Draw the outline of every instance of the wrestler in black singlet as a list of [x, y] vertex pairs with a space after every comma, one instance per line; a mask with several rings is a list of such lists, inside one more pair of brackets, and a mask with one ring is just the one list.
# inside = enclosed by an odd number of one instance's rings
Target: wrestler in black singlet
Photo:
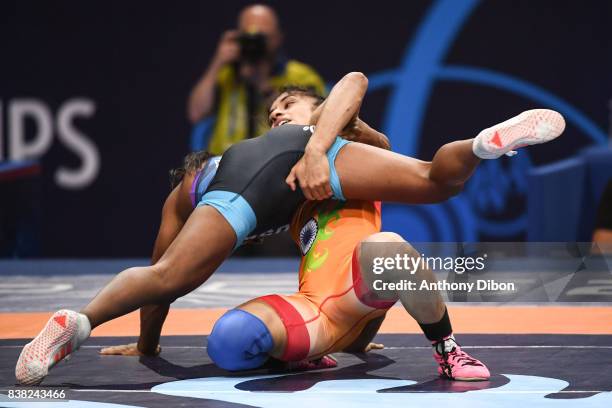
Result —
[[[286, 230], [293, 214], [305, 199], [301, 189], [291, 190], [285, 181], [291, 169], [303, 155], [306, 145], [314, 130], [313, 126], [293, 125], [288, 124], [272, 129], [260, 137], [243, 141], [229, 148], [221, 158], [216, 173], [208, 186], [198, 186], [195, 202], [199, 205], [212, 205], [228, 220], [237, 233], [237, 246], [246, 238], [270, 235]], [[338, 137], [328, 152], [328, 158], [330, 162], [330, 179], [335, 198], [343, 199], [338, 178], [333, 163], [338, 151], [348, 142]]]

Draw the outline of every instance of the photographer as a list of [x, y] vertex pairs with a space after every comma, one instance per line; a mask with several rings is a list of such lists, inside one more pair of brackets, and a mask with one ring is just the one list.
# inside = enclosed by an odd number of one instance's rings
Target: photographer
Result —
[[294, 60], [289, 60], [281, 53], [282, 37], [276, 14], [270, 7], [262, 5], [251, 5], [242, 10], [239, 17], [237, 30], [229, 30], [222, 35], [214, 57], [206, 72], [193, 89], [188, 102], [188, 116], [193, 125], [216, 112], [216, 121], [208, 142], [208, 150], [214, 154], [221, 154], [234, 143], [264, 133], [268, 128], [266, 122], [259, 119], [266, 116], [266, 98], [281, 87], [290, 84], [311, 88], [322, 95], [324, 91], [324, 82], [310, 66]]

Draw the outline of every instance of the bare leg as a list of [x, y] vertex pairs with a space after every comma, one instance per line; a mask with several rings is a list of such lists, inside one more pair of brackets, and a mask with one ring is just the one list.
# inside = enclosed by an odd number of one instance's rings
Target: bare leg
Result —
[[431, 163], [429, 178], [441, 184], [457, 185], [461, 185], [469, 179], [481, 161], [472, 151], [473, 138], [464, 140], [456, 141], [441, 146], [436, 153]]
[[237, 239], [232, 228], [218, 211], [207, 205], [195, 209], [177, 237], [159, 261], [153, 266], [130, 268], [120, 273], [107, 285], [99, 293], [81, 312], [89, 318], [92, 328], [112, 319], [130, 312], [144, 305], [169, 303], [195, 289], [207, 280], [216, 269], [229, 255]]
[[387, 232], [372, 235], [362, 242], [360, 249], [359, 258], [362, 279], [380, 300], [399, 299], [406, 310], [418, 323], [426, 336], [432, 343], [434, 358], [438, 365], [438, 373], [450, 379], [470, 381], [485, 380], [490, 378], [490, 372], [483, 363], [464, 352], [456, 342], [452, 333], [452, 328], [443, 299], [437, 290], [402, 290], [374, 291], [374, 280], [379, 279], [389, 283], [396, 283], [402, 280], [408, 280], [415, 283], [415, 288], [419, 288], [419, 283], [424, 280], [430, 283], [437, 281], [432, 271], [426, 268], [420, 267], [415, 271], [397, 270], [387, 270], [378, 275], [373, 273], [374, 259], [379, 257], [394, 258], [399, 254], [402, 259], [404, 254], [411, 258], [419, 258], [420, 254], [399, 235]]
[[335, 166], [340, 179], [343, 192], [347, 199], [380, 200], [417, 204], [441, 202], [458, 193], [481, 161], [472, 152], [472, 139], [448, 143], [439, 149], [431, 162], [422, 161], [381, 149], [358, 143], [351, 143], [341, 149], [335, 161]]
[[[431, 283], [437, 281], [435, 276], [431, 270], [423, 268], [416, 270], [414, 274], [405, 273], [405, 271], [386, 271], [378, 276], [372, 273], [373, 258], [384, 257], [394, 258], [398, 254], [402, 256], [406, 254], [410, 257], [420, 258], [418, 251], [397, 234], [388, 232], [382, 232], [370, 236], [361, 242], [359, 256], [359, 261], [363, 279], [369, 288], [373, 288], [374, 279], [381, 279], [386, 282], [397, 282], [401, 279], [407, 279], [419, 283], [424, 280]], [[387, 291], [375, 292], [382, 300], [399, 299], [405, 309], [418, 323], [425, 324], [437, 323], [443, 317], [446, 307], [444, 302], [439, 292], [420, 290], [408, 291], [400, 290], [398, 291]]]

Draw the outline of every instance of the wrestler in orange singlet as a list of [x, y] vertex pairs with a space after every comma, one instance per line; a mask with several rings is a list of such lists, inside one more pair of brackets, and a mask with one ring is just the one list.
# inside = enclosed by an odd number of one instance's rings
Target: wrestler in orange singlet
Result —
[[394, 301], [368, 305], [359, 299], [365, 296], [359, 284], [361, 278], [358, 265], [353, 268], [353, 260], [360, 243], [370, 235], [378, 233], [381, 227], [380, 203], [357, 201], [342, 202], [336, 201], [326, 201], [321, 203], [309, 202], [303, 205], [293, 218], [291, 229], [292, 237], [299, 246], [303, 255], [299, 272], [299, 291], [291, 295], [270, 295], [259, 298], [239, 307], [256, 315], [262, 303], [273, 309], [282, 321], [285, 331], [280, 331], [273, 354], [286, 361], [317, 358], [326, 354], [342, 350], [354, 342], [369, 321], [385, 314]]
[[[335, 361], [325, 356], [339, 351], [362, 351], [374, 336], [387, 310], [399, 299], [407, 311], [415, 318], [434, 347], [434, 355], [441, 375], [457, 380], [481, 380], [489, 378], [490, 373], [484, 364], [468, 355], [455, 343], [447, 311], [439, 293], [382, 293], [372, 290], [370, 270], [374, 256], [387, 256], [398, 249], [412, 256], [419, 256], [417, 252], [397, 234], [381, 232], [381, 203], [352, 200], [344, 202], [330, 200], [321, 202], [305, 202], [294, 215], [290, 231], [302, 254], [299, 276], [299, 291], [290, 295], [270, 295], [257, 298], [239, 306], [240, 313], [246, 312], [263, 322], [270, 335], [267, 350], [259, 348], [265, 341], [241, 355], [232, 355], [231, 340], [244, 333], [243, 320], [230, 317], [237, 309], [231, 310], [218, 320], [208, 340], [208, 355], [221, 367], [232, 370], [263, 363], [270, 356], [286, 362], [301, 362], [300, 368], [319, 368], [335, 366]], [[436, 280], [430, 270], [418, 270], [412, 277], [416, 279]], [[392, 243], [365, 247], [362, 243]], [[251, 359], [252, 365], [244, 359]]]

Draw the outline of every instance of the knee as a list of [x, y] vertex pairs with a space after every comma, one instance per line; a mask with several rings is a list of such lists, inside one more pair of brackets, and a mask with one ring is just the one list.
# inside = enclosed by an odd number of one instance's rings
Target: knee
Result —
[[181, 296], [181, 286], [179, 282], [176, 282], [171, 279], [170, 268], [166, 263], [158, 263], [149, 267], [151, 272], [149, 276], [151, 285], [154, 284], [161, 299], [160, 300], [172, 302], [177, 298]]
[[256, 316], [243, 310], [233, 309], [224, 314], [215, 324], [211, 333], [208, 338], [207, 352], [214, 363], [221, 368], [231, 371], [253, 369], [261, 366], [269, 357], [269, 352], [273, 347], [273, 339], [266, 325]]
[[[397, 244], [401, 244], [400, 246], [392, 245], [388, 250], [395, 252], [399, 250], [403, 253], [407, 253], [409, 256], [416, 257], [420, 256], [419, 252], [399, 234], [392, 232], [380, 232], [371, 235], [364, 239], [361, 243], [382, 243]], [[377, 247], [378, 251], [381, 251], [380, 247]]]
[[365, 238], [362, 242], [390, 242], [394, 243], [405, 242], [403, 238], [399, 234], [391, 232], [380, 232], [371, 235]]
[[163, 299], [161, 300], [172, 302], [178, 298], [189, 293], [198, 287], [202, 282], [196, 279], [200, 277], [195, 273], [190, 274], [184, 273], [176, 273], [178, 267], [167, 261], [160, 261], [151, 267], [150, 279], [157, 289], [160, 295]]

